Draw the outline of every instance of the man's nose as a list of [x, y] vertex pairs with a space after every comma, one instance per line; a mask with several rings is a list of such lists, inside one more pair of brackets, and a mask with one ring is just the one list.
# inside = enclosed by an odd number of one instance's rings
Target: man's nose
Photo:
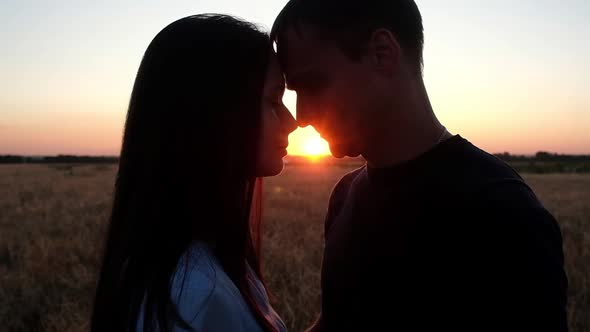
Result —
[[303, 128], [308, 126], [311, 125], [314, 120], [314, 113], [311, 107], [307, 104], [303, 102], [298, 97], [296, 105], [296, 118], [298, 126]]
[[297, 125], [302, 128], [306, 127], [310, 125], [309, 121], [303, 119], [306, 119], [302, 116], [301, 116], [299, 112], [297, 114]]

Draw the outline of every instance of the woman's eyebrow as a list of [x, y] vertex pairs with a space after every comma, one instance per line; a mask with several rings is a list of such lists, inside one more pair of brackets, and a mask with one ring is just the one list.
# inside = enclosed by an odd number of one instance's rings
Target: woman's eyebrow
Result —
[[278, 84], [276, 85], [265, 93], [265, 97], [273, 99], [277, 97], [277, 95], [281, 95], [284, 94], [285, 90], [285, 84]]
[[284, 93], [285, 88], [285, 84], [283, 82], [282, 84], [278, 84], [274, 87], [272, 91], [276, 93]]

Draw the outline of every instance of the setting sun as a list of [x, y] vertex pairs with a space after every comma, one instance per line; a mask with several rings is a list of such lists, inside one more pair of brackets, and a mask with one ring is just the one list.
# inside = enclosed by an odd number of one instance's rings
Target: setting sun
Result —
[[305, 153], [306, 154], [315, 156], [325, 154], [327, 146], [326, 142], [320, 138], [318, 137], [310, 137], [304, 142], [304, 146], [303, 149]]
[[[303, 128], [299, 127], [289, 136], [289, 145], [287, 150], [289, 155], [296, 156], [304, 156], [311, 159], [317, 159], [321, 157], [330, 155], [329, 145], [325, 140], [321, 138], [318, 132], [311, 126], [308, 126]], [[290, 90], [286, 90], [283, 99], [284, 103], [293, 114], [294, 118], [296, 115], [295, 111], [296, 99], [296, 93]]]
[[291, 155], [299, 155], [309, 157], [318, 157], [325, 156], [330, 154], [328, 143], [323, 139], [319, 135], [311, 126], [303, 128], [299, 128], [289, 136], [289, 142], [288, 153]]

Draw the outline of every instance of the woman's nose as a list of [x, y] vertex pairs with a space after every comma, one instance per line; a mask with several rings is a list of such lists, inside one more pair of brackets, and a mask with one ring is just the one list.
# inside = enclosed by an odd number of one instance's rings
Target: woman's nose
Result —
[[291, 112], [287, 110], [285, 113], [286, 113], [286, 115], [283, 120], [283, 126], [288, 133], [290, 133], [297, 129], [298, 125], [297, 121], [295, 119], [291, 113]]

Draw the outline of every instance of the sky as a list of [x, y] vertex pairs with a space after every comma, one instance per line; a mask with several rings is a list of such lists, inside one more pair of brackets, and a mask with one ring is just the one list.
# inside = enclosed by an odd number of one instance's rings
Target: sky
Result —
[[[416, 0], [423, 17], [425, 31], [424, 78], [435, 113], [452, 133], [460, 134], [481, 148], [493, 153], [531, 154], [541, 150], [562, 153], [590, 153], [590, 39], [590, 25], [584, 21], [590, 16], [590, 0], [500, 0], [486, 1], [464, 0]], [[2, 0], [0, 6], [0, 154], [50, 155], [57, 154], [114, 155], [119, 153], [126, 110], [137, 69], [147, 45], [164, 26], [181, 17], [206, 12], [232, 14], [270, 29], [275, 17], [287, 1], [279, 0], [196, 0], [54, 1]], [[315, 132], [309, 127], [291, 134], [289, 153], [300, 154], [318, 145], [313, 143]], [[285, 97], [286, 106], [295, 113], [295, 94], [289, 91]]]

